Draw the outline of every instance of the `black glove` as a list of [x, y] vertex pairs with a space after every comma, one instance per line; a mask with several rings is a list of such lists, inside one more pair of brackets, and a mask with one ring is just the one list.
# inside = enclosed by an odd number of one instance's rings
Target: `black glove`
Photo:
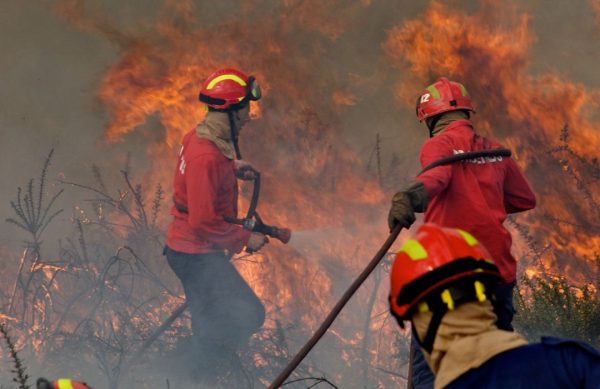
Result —
[[415, 222], [415, 212], [424, 212], [427, 206], [428, 200], [428, 196], [424, 184], [418, 181], [415, 181], [401, 191], [398, 192], [393, 196], [391, 208], [388, 217], [388, 225], [391, 231], [398, 223], [404, 228], [408, 228]]
[[255, 179], [258, 172], [251, 164], [243, 160], [234, 160], [235, 170], [235, 174], [238, 179], [242, 180], [246, 180], [246, 181]]

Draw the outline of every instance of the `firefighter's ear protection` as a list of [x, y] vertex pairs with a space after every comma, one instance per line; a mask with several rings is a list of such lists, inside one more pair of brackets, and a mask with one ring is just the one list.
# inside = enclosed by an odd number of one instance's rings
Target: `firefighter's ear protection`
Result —
[[37, 382], [36, 383], [36, 388], [39, 389], [52, 389], [52, 385], [47, 379], [43, 378], [38, 378]]
[[255, 77], [253, 76], [249, 76], [248, 83], [248, 88], [247, 95], [248, 99], [252, 101], [256, 101], [260, 99], [262, 95], [260, 87]]

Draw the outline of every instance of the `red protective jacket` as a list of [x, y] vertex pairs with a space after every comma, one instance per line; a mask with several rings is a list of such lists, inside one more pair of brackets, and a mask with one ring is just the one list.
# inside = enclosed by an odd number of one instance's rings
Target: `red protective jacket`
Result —
[[[223, 220], [224, 216], [237, 217], [237, 207], [238, 193], [234, 162], [224, 156], [214, 143], [209, 140], [197, 137], [194, 129], [184, 136], [179, 160], [176, 168], [174, 182], [174, 200], [180, 207], [173, 206], [171, 213], [174, 218], [168, 228], [166, 243], [173, 250], [188, 253], [203, 253], [227, 250], [236, 253], [242, 251], [251, 233], [238, 225], [228, 223]], [[187, 212], [183, 212], [177, 208], [187, 208]]]
[[[460, 228], [473, 234], [488, 250], [497, 264], [506, 282], [514, 281], [516, 277], [516, 261], [511, 252], [512, 237], [503, 225], [508, 213], [515, 213], [535, 208], [536, 198], [528, 182], [512, 158], [493, 157], [459, 162], [434, 168], [416, 177], [425, 185], [429, 198], [429, 202], [425, 215], [425, 221], [448, 227]], [[457, 120], [446, 127], [442, 133], [428, 140], [421, 150], [420, 160], [422, 167], [444, 157], [463, 152], [476, 151], [502, 147], [500, 144], [475, 134], [470, 120]]]

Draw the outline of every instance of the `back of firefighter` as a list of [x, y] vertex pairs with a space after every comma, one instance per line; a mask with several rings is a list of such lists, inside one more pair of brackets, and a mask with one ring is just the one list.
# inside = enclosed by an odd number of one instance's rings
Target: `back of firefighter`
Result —
[[[414, 212], [425, 212], [425, 221], [448, 227], [456, 227], [470, 232], [488, 248], [499, 267], [504, 282], [496, 287], [494, 305], [499, 327], [511, 331], [514, 312], [512, 298], [516, 280], [516, 261], [511, 252], [512, 239], [510, 234], [503, 225], [508, 214], [535, 208], [536, 198], [527, 180], [514, 161], [509, 157], [494, 156], [467, 160], [435, 167], [421, 174], [410, 184], [393, 197], [389, 218], [390, 229], [398, 223], [407, 228], [415, 221]], [[462, 84], [441, 77], [437, 82], [427, 87], [418, 98], [416, 110], [420, 122], [425, 120], [430, 136], [421, 149], [420, 161], [423, 168], [443, 158], [464, 153], [502, 148], [500, 144], [477, 134], [469, 120], [473, 107], [469, 94]], [[430, 388], [433, 380], [418, 349], [415, 354], [413, 383], [416, 388]]]
[[245, 347], [250, 336], [259, 330], [265, 318], [265, 311], [261, 302], [230, 261], [231, 254], [240, 252], [245, 246], [252, 251], [258, 251], [267, 241], [263, 234], [248, 231], [240, 226], [226, 222], [224, 217], [237, 217], [237, 204], [238, 198], [237, 177], [243, 178], [249, 164], [235, 159], [239, 152], [237, 142], [241, 129], [249, 120], [249, 101], [260, 99], [260, 90], [254, 78], [234, 69], [226, 68], [215, 72], [203, 83], [199, 99], [209, 107], [203, 122], [184, 136], [180, 155], [175, 169], [173, 219], [167, 231], [165, 253], [170, 266], [182, 283], [192, 320], [192, 353], [188, 359], [191, 378], [212, 387], [223, 385], [219, 380], [239, 368], [238, 352]]
[[590, 389], [600, 387], [600, 353], [591, 346], [577, 341], [543, 337], [541, 343], [529, 344], [517, 333], [498, 329], [492, 303], [496, 284], [504, 280], [489, 251], [473, 236], [464, 230], [443, 228], [434, 224], [427, 223], [420, 227], [415, 237], [407, 241], [396, 256], [390, 273], [391, 281], [389, 301], [391, 313], [403, 328], [405, 321], [410, 321], [413, 337], [417, 341], [427, 363], [435, 375], [434, 389], [456, 389], [473, 388], [496, 389], [530, 389], [537, 388], [552, 389], [573, 388]]

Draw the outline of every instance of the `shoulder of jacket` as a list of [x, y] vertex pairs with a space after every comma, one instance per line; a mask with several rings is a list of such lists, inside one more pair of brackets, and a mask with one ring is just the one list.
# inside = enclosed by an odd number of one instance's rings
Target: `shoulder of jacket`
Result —
[[442, 133], [431, 138], [426, 141], [425, 142], [422, 147], [422, 152], [426, 150], [435, 150], [451, 148], [454, 143], [454, 139], [453, 138], [457, 135], [444, 133]]
[[585, 351], [589, 355], [600, 359], [600, 351], [588, 344], [584, 342], [577, 340], [560, 338], [550, 337], [541, 337], [541, 344], [550, 347], [554, 347], [558, 348], [568, 346], [574, 347], [580, 350]]
[[482, 142], [485, 146], [487, 148], [505, 148], [505, 146], [501, 143], [492, 138], [487, 137], [479, 135], [478, 136]]
[[194, 134], [194, 138], [192, 138], [188, 144], [184, 146], [186, 151], [184, 151], [186, 159], [189, 161], [196, 159], [200, 157], [205, 160], [211, 160], [218, 161], [226, 159], [216, 145], [211, 141], [207, 139], [199, 138]]

